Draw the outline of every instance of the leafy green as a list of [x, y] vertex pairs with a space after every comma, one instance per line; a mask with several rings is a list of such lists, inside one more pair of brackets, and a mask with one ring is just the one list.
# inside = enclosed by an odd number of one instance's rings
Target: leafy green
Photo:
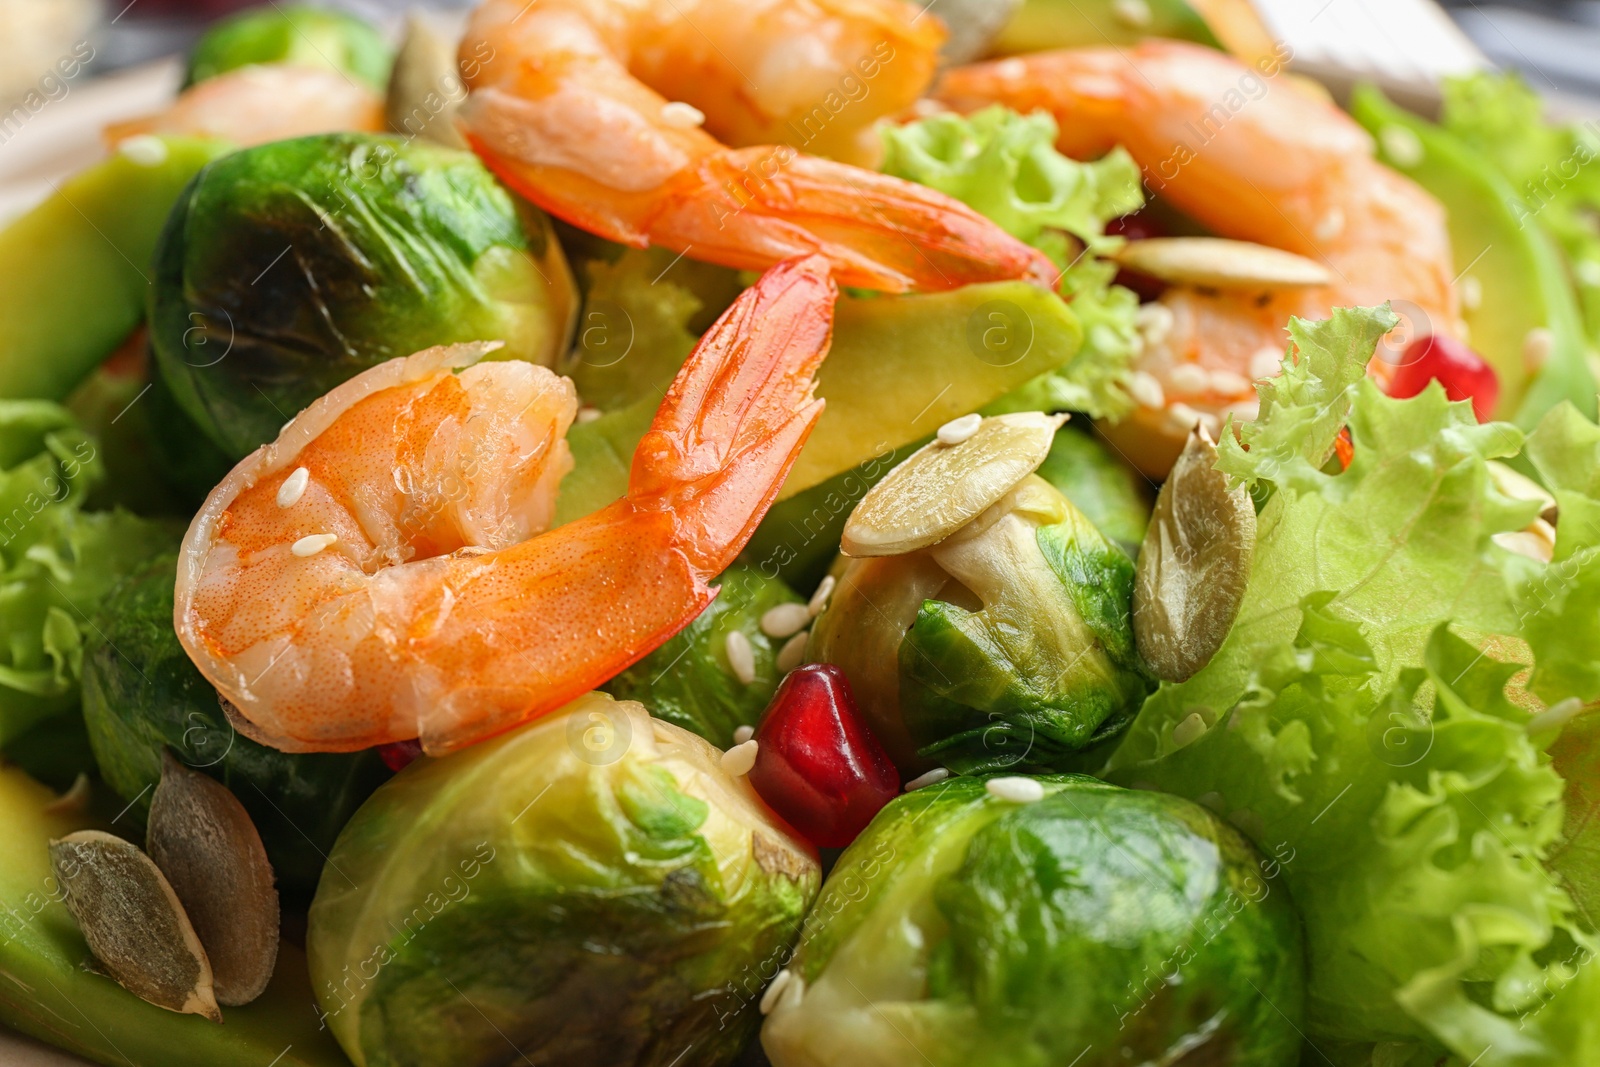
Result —
[[106, 475], [98, 443], [80, 429], [66, 409], [43, 400], [0, 400], [0, 751], [46, 720], [76, 710], [84, 644], [100, 601], [122, 577], [152, 555], [175, 546], [179, 531], [170, 525], [141, 519], [123, 511], [90, 512], [83, 510], [85, 500]]
[[1250, 1067], [1282, 1067], [1297, 1054], [1303, 987], [1300, 935], [1275, 862], [1260, 859], [1241, 837], [1202, 807], [1170, 796], [1120, 789], [1086, 777], [1061, 775], [1035, 779], [1045, 796], [1035, 804], [1016, 805], [989, 795], [984, 778], [960, 777], [900, 797], [890, 803], [839, 860], [810, 916], [790, 970], [806, 982], [804, 998], [780, 998], [763, 1031], [763, 1043], [776, 1063], [833, 1063], [864, 1067], [925, 1063], [932, 1067], [1121, 1067], [1128, 1064], [1216, 1063]]
[[257, 7], [216, 23], [199, 39], [191, 53], [185, 79], [186, 86], [250, 64], [279, 63], [323, 68], [347, 75], [381, 92], [386, 87], [393, 56], [378, 29], [354, 15], [312, 4], [272, 4], [268, 7]]
[[1543, 100], [1515, 73], [1482, 73], [1444, 80], [1442, 124], [1492, 163], [1512, 184], [1521, 199], [1520, 216], [1524, 225], [1533, 219], [1557, 240], [1565, 252], [1571, 276], [1577, 289], [1590, 341], [1600, 345], [1600, 164], [1600, 135], [1592, 125], [1561, 125], [1545, 121]]
[[[1235, 627], [1214, 660], [1186, 683], [1162, 686], [1147, 702], [1108, 770], [1113, 778], [1204, 800], [1268, 850], [1287, 849], [1286, 878], [1305, 923], [1310, 971], [1306, 1031], [1313, 1043], [1369, 1063], [1379, 1042], [1383, 1062], [1434, 1062], [1442, 1049], [1481, 1066], [1592, 1062], [1600, 1052], [1600, 1033], [1582, 1023], [1571, 999], [1593, 986], [1595, 932], [1564, 887], [1573, 873], [1595, 878], [1582, 849], [1567, 849], [1569, 873], [1558, 875], [1554, 858], [1563, 837], [1563, 796], [1576, 797], [1546, 752], [1552, 733], [1529, 735], [1527, 707], [1540, 703], [1516, 681], [1531, 653], [1533, 692], [1548, 701], [1566, 695], [1571, 684], [1546, 678], [1553, 666], [1592, 655], [1594, 628], [1571, 593], [1533, 598], [1559, 570], [1506, 551], [1493, 538], [1531, 522], [1540, 505], [1503, 496], [1489, 478], [1487, 460], [1518, 455], [1523, 434], [1507, 424], [1478, 425], [1466, 403], [1450, 404], [1436, 384], [1411, 400], [1389, 399], [1361, 375], [1374, 341], [1393, 320], [1386, 309], [1355, 309], [1318, 324], [1294, 323], [1295, 355], [1279, 378], [1260, 386], [1262, 416], [1237, 445], [1225, 435], [1220, 467], [1264, 496], [1251, 580]], [[1600, 434], [1569, 409], [1557, 409], [1532, 437], [1528, 454], [1560, 491], [1558, 471], [1588, 480], [1585, 460]], [[1320, 469], [1341, 426], [1347, 424], [1355, 451], [1348, 469], [1336, 475]], [[1570, 526], [1565, 501], [1559, 530], [1577, 555], [1595, 544], [1594, 527]]]
[[[782, 642], [768, 637], [760, 628], [761, 615], [779, 604], [803, 602], [787, 585], [749, 565], [737, 563], [718, 577], [719, 595], [693, 622], [650, 654], [606, 683], [602, 688], [620, 700], [635, 700], [645, 705], [652, 715], [702, 736], [720, 748], [732, 747], [734, 731], [741, 725], [755, 726], [781, 680], [774, 663]], [[746, 636], [753, 655], [755, 677], [749, 684], [741, 683], [728, 666], [725, 642], [735, 629]]]
[[1133, 406], [1123, 386], [1135, 352], [1137, 295], [1113, 283], [1116, 265], [1101, 257], [1123, 240], [1103, 233], [1106, 221], [1137, 210], [1144, 204], [1139, 168], [1122, 148], [1092, 163], [1071, 160], [1054, 149], [1057, 127], [1053, 118], [1042, 112], [1024, 116], [998, 105], [966, 116], [943, 113], [900, 126], [886, 126], [882, 133], [886, 153], [880, 167], [887, 173], [923, 184], [961, 200], [1018, 238], [1039, 247], [1063, 270], [1059, 290], [1083, 324], [1085, 349], [1066, 367], [1040, 376], [989, 408], [989, 413], [1038, 409], [1074, 409], [1100, 417], [1124, 414]]

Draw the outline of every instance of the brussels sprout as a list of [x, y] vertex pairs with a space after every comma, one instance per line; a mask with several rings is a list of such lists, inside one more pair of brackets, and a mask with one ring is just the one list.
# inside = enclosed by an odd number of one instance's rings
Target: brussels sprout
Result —
[[1152, 511], [1154, 493], [1149, 482], [1098, 438], [1080, 430], [1070, 423], [1058, 431], [1048, 456], [1036, 472], [1061, 492], [1105, 535], [1132, 557], [1136, 557]]
[[175, 206], [156, 248], [150, 315], [152, 343], [163, 378], [188, 415], [235, 459], [276, 436], [282, 424], [313, 400], [368, 366], [433, 345], [468, 340], [505, 340], [496, 358], [520, 358], [549, 365], [566, 345], [575, 298], [570, 271], [542, 213], [512, 198], [472, 154], [383, 135], [346, 133], [308, 137], [258, 146], [224, 157], [202, 169]]
[[1285, 888], [1272, 880], [1280, 868], [1261, 859], [1238, 833], [1198, 805], [1169, 795], [1125, 790], [1084, 776], [1034, 778], [1044, 799], [1021, 804], [990, 793], [983, 778], [954, 778], [893, 800], [841, 857], [811, 914], [761, 1037], [774, 1067], [1066, 1067], [1173, 1064], [1286, 1067], [1299, 1063], [1305, 970], [1299, 925]]
[[172, 627], [176, 557], [164, 554], [138, 570], [105, 601], [84, 656], [83, 709], [91, 746], [104, 781], [129, 804], [131, 815], [143, 819], [160, 773], [163, 748], [227, 785], [250, 814], [261, 835], [287, 903], [307, 904], [339, 831], [366, 797], [390, 775], [375, 751], [347, 754], [285, 754], [238, 736], [224, 715], [216, 692], [187, 657]]
[[349, 76], [381, 91], [385, 88], [393, 58], [389, 47], [374, 27], [358, 17], [340, 11], [309, 5], [273, 5], [255, 8], [216, 23], [200, 38], [190, 55], [184, 86], [251, 64], [280, 63], [329, 69]]
[[[782, 642], [768, 637], [759, 626], [763, 613], [780, 604], [803, 602], [787, 585], [748, 566], [736, 563], [718, 578], [719, 595], [688, 627], [603, 686], [615, 698], [643, 702], [655, 716], [692, 732], [722, 748], [732, 747], [734, 731], [741, 725], [755, 726], [781, 680], [774, 662]], [[744, 635], [753, 653], [754, 679], [748, 683], [741, 682], [730, 667], [726, 647], [729, 635], [736, 631]]]
[[1136, 712], [1152, 686], [1134, 648], [1130, 617], [1134, 564], [1048, 482], [1031, 474], [980, 517], [934, 546], [902, 555], [852, 560], [812, 631], [807, 658], [844, 668], [863, 712], [901, 770], [910, 773], [937, 764], [964, 773], [1010, 768], [1089, 769], [1085, 752], [1115, 738]]
[[685, 730], [649, 717], [642, 706], [593, 693], [542, 719], [439, 760], [419, 760], [378, 791], [347, 826], [332, 854], [310, 914], [308, 945], [313, 983], [333, 1033], [358, 1067], [533, 1063], [549, 1067], [609, 1067], [613, 1065], [728, 1064], [753, 1031], [760, 988], [789, 950], [821, 879], [815, 857], [774, 822], [744, 778], [730, 779], [719, 767], [720, 751]]

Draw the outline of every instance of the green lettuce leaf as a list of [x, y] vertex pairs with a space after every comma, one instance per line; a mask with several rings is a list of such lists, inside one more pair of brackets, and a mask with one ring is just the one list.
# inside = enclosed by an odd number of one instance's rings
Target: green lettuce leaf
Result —
[[1521, 199], [1524, 223], [1534, 219], [1563, 247], [1580, 302], [1590, 343], [1600, 344], [1600, 162], [1600, 130], [1591, 123], [1567, 126], [1545, 121], [1543, 100], [1515, 73], [1481, 73], [1444, 81], [1442, 124], [1486, 158], [1512, 183]]
[[[1188, 795], [1225, 815], [1269, 854], [1285, 855], [1284, 872], [1306, 925], [1309, 966], [1307, 1037], [1332, 1063], [1466, 1063], [1487, 1067], [1600, 1062], [1600, 1027], [1595, 1026], [1595, 929], [1577, 885], [1600, 883], [1599, 845], [1573, 839], [1579, 823], [1564, 825], [1566, 799], [1581, 805], [1593, 782], [1570, 788], [1548, 751], [1556, 731], [1529, 731], [1529, 712], [1568, 690], [1538, 681], [1551, 665], [1593, 655], [1596, 618], [1572, 603], [1565, 628], [1530, 598], [1560, 564], [1545, 565], [1502, 549], [1494, 535], [1525, 527], [1540, 504], [1507, 498], [1494, 486], [1486, 462], [1520, 454], [1523, 434], [1507, 424], [1478, 424], [1465, 403], [1451, 404], [1436, 384], [1409, 401], [1387, 398], [1361, 373], [1376, 340], [1393, 320], [1386, 309], [1352, 309], [1322, 323], [1294, 323], [1295, 353], [1279, 378], [1259, 387], [1262, 417], [1236, 444], [1226, 434], [1219, 466], [1264, 498], [1250, 585], [1231, 635], [1209, 665], [1184, 684], [1162, 686], [1146, 703], [1107, 771], [1115, 781]], [[1533, 434], [1528, 453], [1563, 501], [1559, 528], [1577, 554], [1600, 542], [1580, 523], [1569, 535], [1566, 503], [1593, 502], [1559, 484], [1595, 477], [1586, 463], [1600, 431], [1557, 411]], [[1323, 468], [1335, 437], [1348, 424], [1355, 456], [1341, 474]]]
[[1124, 385], [1138, 344], [1134, 320], [1139, 298], [1129, 290], [1112, 284], [1117, 266], [1103, 257], [1124, 240], [1104, 233], [1107, 221], [1138, 210], [1144, 203], [1139, 168], [1120, 147], [1093, 163], [1076, 162], [1055, 150], [1056, 122], [1043, 111], [1025, 116], [997, 105], [967, 116], [945, 113], [883, 130], [884, 172], [934, 188], [966, 203], [1016, 237], [1043, 250], [1063, 271], [1059, 290], [1083, 323], [1084, 349], [1068, 366], [1040, 377], [985, 410], [992, 414], [1021, 410], [1079, 409], [1097, 417], [1117, 417], [1133, 407]]
[[64, 407], [42, 400], [0, 400], [0, 751], [43, 721], [76, 710], [84, 638], [101, 597], [142, 561], [177, 544], [176, 527], [141, 519], [123, 511], [83, 512], [85, 499], [106, 476], [97, 441], [82, 431]]

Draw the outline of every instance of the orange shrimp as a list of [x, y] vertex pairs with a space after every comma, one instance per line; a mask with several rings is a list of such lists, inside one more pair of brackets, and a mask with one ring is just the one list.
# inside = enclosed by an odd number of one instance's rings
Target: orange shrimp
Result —
[[1179, 42], [1153, 40], [1131, 49], [1075, 49], [1017, 57], [949, 71], [939, 86], [939, 98], [963, 112], [998, 102], [1019, 111], [1047, 110], [1058, 120], [1060, 150], [1079, 158], [1093, 158], [1120, 144], [1133, 154], [1154, 193], [1222, 236], [1273, 246], [1326, 263], [1335, 278], [1329, 286], [1215, 292], [1174, 285], [1143, 316], [1146, 343], [1139, 362], [1141, 409], [1107, 433], [1148, 473], [1164, 475], [1196, 418], [1255, 417], [1251, 380], [1276, 373], [1286, 342], [1285, 328], [1290, 315], [1322, 319], [1334, 307], [1394, 302], [1410, 334], [1463, 335], [1444, 210], [1427, 192], [1374, 159], [1371, 138], [1335, 105], [1282, 78], [1272, 61], [1249, 67], [1218, 51]]
[[212, 137], [247, 146], [319, 133], [355, 131], [382, 131], [385, 127], [382, 100], [369, 88], [331, 70], [282, 64], [248, 65], [202, 81], [184, 91], [167, 111], [109, 126], [105, 137], [113, 146], [135, 135], [160, 134]]
[[944, 31], [903, 0], [517, 0], [489, 0], [477, 10], [460, 49], [471, 92], [461, 112], [461, 126], [472, 147], [507, 184], [554, 215], [614, 241], [639, 247], [657, 243], [701, 260], [759, 270], [788, 257], [819, 252], [828, 258], [839, 283], [890, 291], [950, 289], [974, 282], [1029, 277], [1047, 284], [1057, 275], [1047, 259], [964, 205], [923, 186], [797, 150], [842, 151], [858, 144], [874, 120], [912, 104], [932, 77]]
[[717, 593], [707, 582], [731, 563], [774, 498], [824, 405], [813, 397], [813, 375], [829, 347], [836, 289], [820, 256], [775, 266], [723, 314], [687, 359], [635, 453], [628, 494], [607, 508], [547, 532], [557, 484], [573, 464], [563, 437], [577, 409], [573, 385], [544, 368], [518, 361], [477, 363], [452, 374], [488, 350], [481, 344], [432, 349], [370, 369], [333, 390], [289, 423], [275, 442], [246, 457], [210, 496], [187, 532], [176, 588], [175, 627], [191, 658], [236, 710], [244, 733], [286, 751], [348, 751], [417, 737], [431, 755], [451, 751], [563, 705], [644, 656], [693, 619]]

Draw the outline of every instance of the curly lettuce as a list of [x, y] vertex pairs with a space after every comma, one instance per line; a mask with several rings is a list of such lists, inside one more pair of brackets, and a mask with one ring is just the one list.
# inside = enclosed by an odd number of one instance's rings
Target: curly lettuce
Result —
[[[1262, 415], [1237, 441], [1224, 434], [1219, 466], [1263, 501], [1250, 586], [1231, 635], [1211, 663], [1187, 682], [1163, 686], [1147, 701], [1107, 771], [1118, 782], [1175, 792], [1211, 806], [1284, 863], [1284, 875], [1305, 922], [1309, 964], [1307, 1018], [1308, 1062], [1437, 1063], [1502, 1067], [1600, 1062], [1595, 925], [1575, 888], [1575, 875], [1600, 882], [1600, 846], [1575, 841], [1588, 823], [1568, 820], [1567, 805], [1594, 790], [1589, 771], [1553, 758], [1562, 712], [1546, 703], [1590, 691], [1540, 674], [1593, 655], [1600, 602], [1571, 602], [1569, 626], [1540, 614], [1561, 611], [1559, 598], [1532, 599], [1560, 567], [1508, 552], [1494, 537], [1531, 523], [1541, 505], [1504, 496], [1490, 477], [1489, 461], [1521, 455], [1524, 434], [1506, 423], [1478, 424], [1467, 403], [1451, 404], [1436, 384], [1409, 401], [1388, 398], [1361, 373], [1376, 340], [1394, 321], [1387, 308], [1341, 310], [1328, 320], [1292, 324], [1294, 347], [1281, 376], [1259, 387]], [[1600, 442], [1600, 433], [1565, 406], [1547, 418], [1528, 442], [1531, 461], [1600, 480], [1577, 441]], [[1600, 525], [1570, 524], [1563, 495], [1560, 535], [1582, 541], [1565, 553], [1600, 551]], [[1347, 469], [1326, 463], [1346, 425], [1355, 449]]]
[[1054, 149], [1058, 126], [1043, 111], [1025, 116], [997, 105], [964, 117], [946, 112], [883, 131], [883, 172], [934, 188], [967, 204], [1014, 236], [1043, 250], [1063, 271], [1059, 289], [1082, 323], [1085, 337], [1083, 351], [1067, 366], [1039, 377], [986, 410], [992, 413], [1020, 410], [1080, 410], [1098, 417], [1116, 417], [1132, 409], [1125, 385], [1138, 341], [1134, 320], [1139, 298], [1130, 290], [1113, 284], [1117, 266], [1103, 257], [1124, 239], [1104, 233], [1107, 221], [1136, 211], [1145, 204], [1138, 166], [1121, 147], [1089, 164], [1072, 160]]
[[101, 599], [121, 578], [155, 553], [173, 548], [178, 529], [121, 511], [83, 511], [84, 501], [106, 475], [98, 443], [59, 405], [41, 400], [0, 400], [0, 751], [14, 754], [14, 746], [32, 730], [51, 719], [76, 711], [84, 640]]
[[1444, 81], [1442, 125], [1483, 156], [1511, 182], [1521, 200], [1519, 215], [1523, 225], [1536, 220], [1562, 246], [1580, 302], [1590, 343], [1600, 344], [1600, 128], [1593, 123], [1565, 125], [1545, 121], [1543, 100], [1517, 74], [1485, 72]]

